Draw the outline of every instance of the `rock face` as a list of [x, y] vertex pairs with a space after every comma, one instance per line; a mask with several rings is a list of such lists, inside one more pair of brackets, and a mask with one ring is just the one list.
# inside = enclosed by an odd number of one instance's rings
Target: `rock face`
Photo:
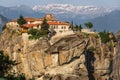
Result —
[[[20, 63], [12, 69], [17, 73], [24, 73], [28, 78], [33, 77], [35, 77], [36, 80], [38, 79], [39, 80], [107, 80], [110, 78], [111, 70], [111, 65], [113, 58], [114, 55], [116, 51], [116, 47], [113, 46], [112, 41], [106, 44], [101, 43], [101, 41], [97, 33], [95, 34], [89, 34], [78, 33], [60, 38], [58, 41], [51, 45], [47, 39], [31, 40], [28, 39], [29, 35], [26, 33], [21, 33], [20, 34], [16, 26], [14, 29], [8, 26], [7, 26], [3, 33], [0, 36], [0, 49], [4, 51], [5, 54], [9, 55], [11, 59], [15, 60]], [[109, 45], [112, 44], [111, 46]]]
[[113, 61], [113, 70], [112, 74], [113, 80], [120, 80], [120, 63], [119, 65], [120, 61], [120, 31], [116, 34], [117, 36], [118, 45], [116, 46], [118, 46], [116, 55], [114, 56]]

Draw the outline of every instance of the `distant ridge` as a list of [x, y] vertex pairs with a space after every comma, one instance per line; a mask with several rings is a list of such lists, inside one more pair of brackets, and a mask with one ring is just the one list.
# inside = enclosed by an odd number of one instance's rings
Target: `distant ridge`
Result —
[[[9, 19], [15, 19], [19, 17], [21, 15], [25, 16], [26, 17], [41, 17], [45, 15], [45, 13], [37, 12], [33, 11], [32, 8], [29, 7], [25, 5], [16, 5], [18, 6], [8, 7], [4, 7], [0, 6], [0, 14], [7, 17]], [[8, 13], [9, 13], [9, 14], [8, 15]]]
[[4, 25], [8, 20], [7, 18], [0, 14], [0, 34], [2, 30], [2, 28]]
[[94, 28], [100, 31], [106, 30], [115, 32], [119, 30], [120, 30], [120, 10], [116, 10], [104, 16], [102, 16], [89, 20], [90, 21], [94, 24]]

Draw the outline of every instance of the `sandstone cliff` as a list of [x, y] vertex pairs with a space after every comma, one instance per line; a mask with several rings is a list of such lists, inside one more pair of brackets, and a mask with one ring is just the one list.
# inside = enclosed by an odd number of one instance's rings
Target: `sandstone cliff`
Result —
[[113, 58], [116, 52], [116, 46], [114, 45], [112, 39], [109, 43], [105, 44], [101, 43], [101, 39], [99, 37], [97, 33], [96, 34], [92, 34], [76, 33], [72, 35], [62, 37], [57, 41], [53, 44], [52, 45], [49, 43], [51, 42], [46, 39], [33, 40], [29, 40], [28, 37], [29, 35], [26, 33], [22, 33], [22, 34], [19, 32], [17, 27], [12, 28], [14, 27], [7, 26], [6, 28], [0, 36], [0, 49], [4, 51], [5, 54], [9, 55], [11, 59], [15, 60], [20, 63], [19, 64], [13, 68], [14, 72], [18, 74], [21, 73], [26, 73], [24, 74], [28, 77], [35, 77], [36, 80], [107, 80], [111, 77], [110, 75], [112, 70], [112, 66], [111, 66]]
[[113, 67], [112, 76], [113, 80], [120, 80], [120, 63], [119, 65], [120, 61], [120, 30], [116, 35], [118, 43], [117, 46], [118, 46], [116, 54], [113, 59]]

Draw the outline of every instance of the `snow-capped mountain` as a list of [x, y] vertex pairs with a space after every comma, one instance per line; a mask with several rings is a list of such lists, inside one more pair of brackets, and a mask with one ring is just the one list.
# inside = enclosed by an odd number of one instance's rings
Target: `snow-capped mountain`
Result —
[[72, 16], [70, 17], [74, 17], [78, 15], [82, 15], [83, 20], [85, 18], [94, 18], [94, 17], [103, 15], [107, 13], [110, 13], [113, 9], [104, 8], [102, 7], [88, 6], [75, 6], [68, 4], [50, 4], [43, 6], [35, 5], [33, 8], [34, 11], [38, 11], [46, 13], [51, 13], [55, 15], [61, 14], [65, 14], [63, 15], [67, 14], [68, 16], [68, 14]]

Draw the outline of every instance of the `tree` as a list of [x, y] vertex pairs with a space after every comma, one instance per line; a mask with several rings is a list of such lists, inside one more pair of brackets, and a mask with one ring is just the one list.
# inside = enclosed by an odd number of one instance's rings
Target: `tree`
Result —
[[12, 67], [17, 65], [18, 63], [15, 61], [10, 59], [9, 56], [3, 54], [5, 53], [1, 50], [0, 51], [0, 80], [26, 80], [26, 78], [24, 74], [21, 74], [15, 75], [15, 73], [8, 73], [10, 69], [11, 71]]
[[21, 27], [22, 25], [27, 23], [23, 16], [21, 14], [17, 20], [17, 22]]
[[2, 31], [6, 28], [6, 24], [2, 27]]
[[35, 35], [39, 34], [38, 33], [38, 30], [36, 29], [30, 29], [28, 32], [28, 34]]
[[76, 23], [73, 29], [74, 31], [78, 31], [78, 25]]
[[49, 24], [48, 24], [46, 19], [44, 19], [41, 25], [41, 30], [49, 30]]
[[28, 31], [29, 32], [27, 33], [32, 35], [30, 36], [29, 37], [30, 40], [35, 39], [35, 40], [40, 38], [41, 34], [39, 33], [40, 31], [36, 29], [31, 29]]
[[47, 35], [48, 35], [50, 31], [49, 30], [49, 24], [48, 24], [46, 19], [44, 19], [41, 25], [41, 30], [39, 32], [42, 36]]
[[71, 21], [70, 26], [70, 27], [73, 31], [74, 28], [73, 21]]
[[103, 32], [99, 32], [99, 35], [101, 39], [102, 43], [106, 43], [110, 41], [109, 34], [108, 32], [104, 31]]
[[2, 50], [1, 52], [0, 50], [0, 77], [4, 77], [5, 75], [13, 66], [18, 64], [16, 61], [10, 60], [9, 56], [4, 55]]
[[89, 29], [93, 27], [93, 24], [90, 22], [88, 22], [84, 24], [88, 29], [89, 27]]
[[81, 31], [82, 27], [83, 26], [79, 25], [76, 24], [73, 30], [77, 31]]
[[79, 32], [80, 30], [81, 32], [82, 27], [80, 24], [78, 27]]

